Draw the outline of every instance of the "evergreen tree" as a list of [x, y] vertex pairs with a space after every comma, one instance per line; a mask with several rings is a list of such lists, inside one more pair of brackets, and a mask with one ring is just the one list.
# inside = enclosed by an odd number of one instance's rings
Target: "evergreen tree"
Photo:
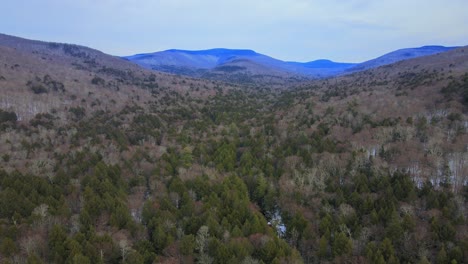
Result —
[[344, 255], [351, 253], [352, 249], [352, 241], [342, 232], [338, 232], [340, 233], [337, 233], [334, 239], [332, 247], [332, 252], [334, 257]]

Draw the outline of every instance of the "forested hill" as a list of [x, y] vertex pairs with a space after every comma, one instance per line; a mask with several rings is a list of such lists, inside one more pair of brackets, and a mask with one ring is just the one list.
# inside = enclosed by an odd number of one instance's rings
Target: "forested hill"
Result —
[[289, 90], [271, 90], [182, 77], [144, 70], [126, 61], [76, 45], [36, 42], [2, 35], [0, 44], [0, 263], [462, 263], [468, 258], [467, 207], [468, 49], [462, 48], [436, 55], [403, 62], [343, 77], [311, 82]]

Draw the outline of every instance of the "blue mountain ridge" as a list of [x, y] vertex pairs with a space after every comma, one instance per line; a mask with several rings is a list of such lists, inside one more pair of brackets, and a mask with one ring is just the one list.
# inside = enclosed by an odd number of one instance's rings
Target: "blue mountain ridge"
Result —
[[401, 49], [386, 54], [374, 59], [360, 63], [352, 63], [334, 62], [330, 60], [323, 59], [305, 62], [284, 61], [267, 56], [248, 49], [233, 49], [219, 48], [204, 50], [187, 50], [173, 49], [151, 53], [146, 53], [123, 57], [123, 58], [138, 64], [146, 68], [174, 73], [179, 73], [182, 68], [187, 74], [202, 70], [205, 71], [214, 71], [225, 66], [239, 65], [242, 61], [242, 67], [237, 67], [253, 74], [266, 74], [270, 69], [272, 74], [276, 74], [279, 72], [316, 78], [323, 77], [328, 77], [355, 72], [378, 67], [400, 61], [434, 54], [451, 50], [457, 47], [451, 47], [437, 46], [433, 45], [414, 48]]
[[382, 66], [398, 62], [399, 61], [420, 57], [427, 56], [439, 53], [444, 52], [457, 48], [458, 47], [449, 47], [433, 45], [428, 46], [424, 46], [416, 48], [412, 48], [400, 49], [386, 54], [377, 58], [360, 63], [351, 68], [346, 71], [353, 72], [365, 70]]

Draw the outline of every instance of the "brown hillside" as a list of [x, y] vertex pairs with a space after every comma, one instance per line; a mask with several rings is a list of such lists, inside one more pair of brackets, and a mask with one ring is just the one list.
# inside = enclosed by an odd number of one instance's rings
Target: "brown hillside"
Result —
[[99, 51], [77, 45], [41, 42], [24, 39], [0, 34], [0, 86], [2, 93], [0, 100], [0, 108], [16, 111], [20, 120], [29, 120], [38, 113], [47, 112], [53, 109], [61, 111], [68, 108], [79, 106], [89, 109], [103, 109], [116, 110], [132, 102], [144, 103], [151, 98], [156, 99], [173, 92], [183, 94], [187, 93], [192, 97], [205, 97], [213, 94], [213, 87], [220, 87], [219, 83], [186, 78], [145, 70], [134, 64], [119, 58], [107, 55]]
[[[236, 86], [217, 81], [194, 79], [144, 70], [124, 60], [82, 46], [32, 41], [0, 34], [0, 263], [344, 263], [462, 263], [468, 256], [467, 228], [468, 188], [468, 53], [467, 47], [440, 54], [406, 61], [355, 74], [310, 82], [293, 88], [288, 78], [271, 79], [282, 89], [274, 89], [254, 83], [270, 76], [259, 76], [254, 82]], [[245, 62], [238, 62], [217, 71], [242, 71]]]
[[[416, 182], [422, 183], [427, 179], [433, 179], [435, 183], [441, 181], [443, 166], [450, 166], [452, 180], [456, 180], [459, 186], [467, 183], [468, 179], [467, 153], [468, 141], [466, 134], [468, 127], [467, 113], [468, 109], [468, 47], [463, 47], [445, 53], [404, 61], [374, 69], [341, 77], [311, 82], [286, 94], [286, 98], [295, 98], [287, 112], [281, 113], [280, 119], [295, 127], [304, 120], [313, 120], [316, 124], [309, 126], [311, 131], [324, 124], [330, 129], [330, 137], [352, 150], [364, 153], [363, 157], [367, 159], [372, 156], [373, 161], [392, 171], [398, 169], [411, 172]], [[305, 127], [301, 126], [296, 130], [304, 132]]]

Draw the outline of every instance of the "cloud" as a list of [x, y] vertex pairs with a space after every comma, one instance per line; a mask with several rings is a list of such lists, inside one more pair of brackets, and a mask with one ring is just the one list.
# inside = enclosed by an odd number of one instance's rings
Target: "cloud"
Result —
[[468, 19], [465, 13], [468, 8], [468, 0], [447, 0], [443, 1], [429, 0], [383, 0], [379, 1], [361, 0], [261, 0], [254, 1], [240, 0], [138, 0], [82, 0], [78, 1], [64, 0], [49, 0], [37, 1], [17, 0], [4, 3], [1, 9], [5, 10], [0, 19], [0, 32], [45, 40], [76, 43], [90, 46], [112, 54], [123, 55], [173, 48], [200, 49], [216, 47], [249, 48], [286, 60], [311, 60], [319, 58], [328, 58], [341, 61], [361, 61], [398, 48], [431, 44], [456, 45], [468, 45]]

